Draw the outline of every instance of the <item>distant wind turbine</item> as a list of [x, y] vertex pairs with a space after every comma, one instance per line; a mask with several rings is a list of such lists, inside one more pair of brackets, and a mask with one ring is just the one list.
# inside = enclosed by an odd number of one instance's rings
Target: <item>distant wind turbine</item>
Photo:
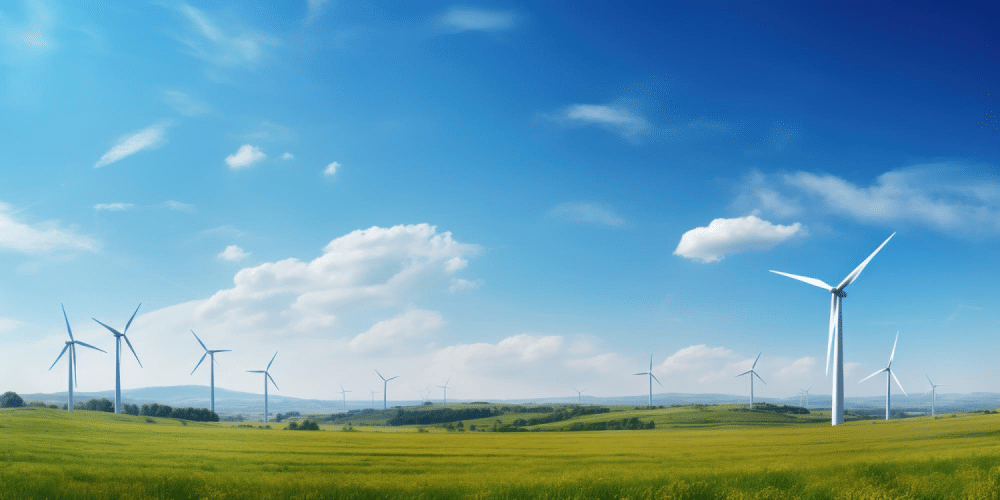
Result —
[[738, 377], [748, 375], [750, 376], [750, 408], [753, 409], [754, 389], [754, 376], [761, 380], [761, 382], [767, 384], [763, 380], [754, 370], [755, 367], [762, 353], [763, 352], [759, 353], [752, 366], [750, 370], [740, 374], [735, 377]]
[[275, 388], [280, 390], [273, 378], [268, 372], [278, 352], [276, 352], [267, 366], [264, 370], [252, 370], [246, 372], [255, 373], [264, 373], [264, 422], [267, 423], [268, 421], [268, 378], [271, 382], [275, 387]]
[[574, 391], [578, 392], [578, 404], [582, 404], [582, 392], [583, 392], [588, 389], [587, 388], [581, 389], [572, 388], [574, 389]]
[[808, 389], [799, 389], [800, 391], [800, 405], [801, 403], [801, 396], [803, 396], [804, 394], [805, 400], [805, 407], [808, 408], [809, 404], [809, 393], [811, 389], [811, 385]]
[[450, 376], [446, 381], [444, 385], [441, 385], [435, 386], [443, 389], [443, 404], [447, 404], [447, 388], [448, 384], [450, 381]]
[[934, 384], [929, 377], [929, 375], [926, 375], [927, 379], [931, 386], [931, 390], [927, 392], [932, 394], [932, 418], [936, 415], [935, 411], [936, 399], [936, 388], [940, 386], [946, 386], [946, 384]]
[[856, 268], [837, 286], [833, 287], [818, 279], [800, 276], [772, 270], [771, 272], [798, 280], [826, 290], [832, 293], [826, 370], [829, 375], [831, 350], [833, 354], [833, 363], [835, 367], [832, 383], [832, 404], [831, 415], [832, 425], [839, 425], [844, 423], [844, 395], [842, 305], [842, 299], [846, 297], [845, 289], [858, 278], [863, 270], [875, 256], [896, 233], [892, 233], [875, 251]]
[[121, 411], [120, 369], [121, 339], [124, 338], [129, 348], [133, 353], [140, 367], [143, 367], [126, 335], [128, 329], [134, 319], [141, 304], [141, 302], [130, 319], [128, 321], [123, 331], [119, 332], [115, 329], [93, 318], [92, 319], [103, 326], [114, 334], [116, 341], [116, 362], [115, 413], [120, 415]]
[[342, 384], [339, 385], [341, 389], [340, 393], [343, 397], [343, 405], [345, 409], [347, 408], [346, 403], [346, 393], [353, 392], [349, 390], [345, 390]]
[[633, 374], [635, 375], [648, 375], [649, 379], [649, 399], [648, 406], [652, 408], [652, 381], [656, 380], [658, 384], [662, 387], [662, 383], [658, 380], [652, 372], [652, 354], [650, 358], [649, 372], [643, 372]]
[[387, 379], [376, 369], [375, 371], [384, 382], [384, 388], [383, 392], [384, 400], [384, 409], [387, 409], [387, 382], [393, 380], [399, 377], [398, 376], [394, 376]]
[[204, 360], [207, 355], [210, 359], [210, 389], [211, 411], [215, 413], [214, 396], [214, 366], [216, 362], [214, 360], [214, 354], [220, 352], [231, 352], [231, 350], [209, 350], [196, 334], [191, 329], [191, 332], [205, 351], [202, 357], [191, 372], [192, 376], [193, 374]]
[[377, 391], [375, 391], [370, 388], [369, 388], [371, 395], [372, 404], [374, 404], [374, 395], [380, 393]]
[[73, 390], [78, 378], [77, 373], [76, 351], [75, 347], [77, 344], [106, 353], [107, 352], [81, 341], [76, 341], [73, 336], [63, 304], [61, 305], [69, 336], [71, 340], [66, 342], [63, 350], [49, 369], [50, 371], [67, 351], [69, 351], [68, 362], [69, 375], [68, 398], [67, 409], [72, 413], [74, 404], [73, 397]]
[[897, 333], [887, 367], [877, 371], [858, 382], [860, 383], [880, 373], [887, 373], [886, 411], [885, 416], [885, 420], [890, 420], [890, 407], [891, 385], [891, 381], [895, 380], [897, 384], [903, 393], [908, 396], [893, 372], [891, 369], [891, 365], [893, 360], [897, 342], [898, 342], [898, 331]]

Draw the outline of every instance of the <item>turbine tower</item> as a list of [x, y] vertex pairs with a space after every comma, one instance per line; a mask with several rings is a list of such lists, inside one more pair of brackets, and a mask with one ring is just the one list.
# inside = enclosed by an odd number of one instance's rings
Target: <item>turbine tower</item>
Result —
[[582, 392], [583, 392], [588, 389], [587, 388], [581, 389], [572, 388], [574, 389], [574, 391], [578, 392], [578, 404], [582, 404]]
[[929, 377], [927, 374], [927, 378], [932, 388], [928, 392], [932, 394], [932, 418], [936, 415], [935, 411], [936, 399], [936, 388], [940, 386], [946, 386], [946, 384], [934, 384]]
[[141, 304], [141, 302], [130, 319], [128, 321], [124, 330], [120, 332], [113, 328], [93, 318], [93, 320], [103, 326], [114, 334], [116, 341], [116, 357], [115, 398], [115, 413], [120, 415], [121, 411], [120, 369], [121, 345], [122, 338], [124, 338], [129, 348], [133, 353], [140, 367], [142, 366], [129, 340], [126, 335], [129, 327], [134, 319]]
[[214, 367], [215, 363], [214, 358], [214, 354], [220, 352], [231, 352], [231, 350], [209, 350], [196, 334], [191, 329], [191, 332], [205, 351], [202, 357], [191, 373], [193, 376], [193, 374], [204, 360], [207, 355], [210, 359], [210, 388], [211, 410], [214, 414], [215, 411], [214, 396]]
[[447, 388], [448, 384], [450, 381], [450, 377], [449, 377], [444, 385], [442, 385], [436, 386], [443, 389], [443, 404], [447, 404]]
[[859, 381], [859, 383], [864, 381], [880, 373], [885, 372], [887, 373], [887, 384], [885, 420], [890, 420], [890, 405], [891, 385], [891, 381], [895, 380], [897, 384], [903, 393], [908, 396], [893, 372], [891, 369], [891, 364], [893, 360], [897, 342], [898, 342], [898, 331], [897, 333], [887, 367], [878, 371]]
[[349, 390], [345, 390], [342, 384], [340, 384], [341, 391], [340, 392], [343, 398], [343, 405], [345, 409], [347, 408], [346, 403], [346, 393], [353, 392]]
[[652, 370], [652, 354], [650, 358], [649, 372], [643, 372], [633, 374], [635, 375], [648, 375], [649, 379], [649, 399], [648, 406], [652, 408], [652, 381], [656, 380], [659, 385], [663, 387], [661, 382], [653, 375]]
[[384, 383], [383, 397], [384, 397], [383, 405], [384, 409], [387, 409], [387, 382], [395, 379], [399, 376], [394, 376], [387, 379], [376, 369], [376, 372], [383, 381]]
[[69, 336], [71, 340], [66, 342], [63, 350], [49, 369], [50, 371], [67, 351], [69, 351], [68, 362], [69, 375], [68, 398], [68, 403], [67, 408], [72, 413], [74, 404], [73, 397], [73, 388], [78, 378], [77, 374], [76, 351], [75, 347], [77, 344], [106, 353], [107, 352], [81, 341], [76, 341], [73, 336], [65, 309], [61, 304]]
[[753, 409], [754, 389], [754, 376], [761, 380], [761, 382], [767, 384], [759, 376], [754, 370], [755, 367], [762, 353], [761, 351], [758, 355], [749, 371], [743, 373], [736, 376], [737, 378], [746, 375], [750, 374], [750, 408]]
[[275, 387], [275, 388], [280, 390], [273, 378], [268, 372], [278, 352], [276, 352], [267, 366], [264, 370], [252, 370], [246, 372], [255, 373], [264, 373], [264, 423], [268, 423], [268, 378], [271, 382]]
[[771, 272], [792, 278], [826, 290], [831, 293], [831, 304], [826, 371], [829, 375], [831, 350], [833, 354], [834, 374], [832, 381], [832, 404], [831, 415], [832, 425], [839, 425], [844, 423], [844, 384], [843, 361], [842, 299], [846, 297], [845, 289], [858, 278], [863, 270], [875, 256], [896, 233], [892, 233], [875, 251], [856, 268], [837, 286], [833, 287], [818, 279], [800, 276], [772, 270]]

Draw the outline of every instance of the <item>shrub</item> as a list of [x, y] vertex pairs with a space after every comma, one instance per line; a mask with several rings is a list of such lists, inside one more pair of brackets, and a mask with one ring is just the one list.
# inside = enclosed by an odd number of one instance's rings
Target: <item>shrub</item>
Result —
[[24, 404], [24, 400], [18, 395], [15, 392], [9, 391], [0, 396], [0, 408], [11, 408], [22, 407]]
[[312, 430], [316, 431], [320, 430], [317, 422], [309, 419], [305, 419], [301, 423], [293, 421], [289, 423], [285, 430]]

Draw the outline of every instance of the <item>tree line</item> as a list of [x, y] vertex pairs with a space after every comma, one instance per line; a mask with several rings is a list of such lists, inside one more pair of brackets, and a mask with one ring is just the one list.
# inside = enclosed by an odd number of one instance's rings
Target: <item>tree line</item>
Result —
[[[188, 407], [182, 408], [174, 408], [168, 405], [163, 405], [155, 403], [140, 405], [125, 403], [122, 407], [122, 412], [129, 415], [171, 418], [194, 421], [213, 422], [219, 422], [219, 415], [209, 409]], [[26, 402], [14, 392], [9, 391], [0, 396], [0, 407], [5, 408], [21, 407], [25, 406], [38, 407], [59, 408], [58, 405], [35, 402]], [[106, 398], [101, 398], [74, 403], [74, 410], [99, 411], [113, 413], [114, 409], [114, 403]], [[66, 409], [65, 403], [61, 408]]]

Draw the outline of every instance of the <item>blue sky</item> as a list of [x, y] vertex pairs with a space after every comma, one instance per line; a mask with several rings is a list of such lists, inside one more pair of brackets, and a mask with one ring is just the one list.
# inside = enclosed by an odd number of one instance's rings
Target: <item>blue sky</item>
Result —
[[[284, 395], [334, 399], [340, 382], [360, 400], [380, 383], [373, 369], [395, 376], [389, 399], [410, 399], [451, 377], [450, 396], [463, 399], [572, 396], [574, 385], [593, 395], [643, 395], [646, 381], [631, 375], [652, 361], [666, 392], [747, 393], [745, 380], [736, 378], [761, 350], [759, 395], [784, 398], [811, 384], [814, 394], [830, 390], [824, 372], [828, 294], [767, 271], [774, 269], [837, 283], [893, 232], [898, 233], [849, 290], [844, 305], [847, 397], [883, 393], [880, 382], [854, 383], [885, 364], [897, 329], [901, 335], [894, 369], [910, 394], [926, 391], [926, 373], [951, 392], [1000, 391], [993, 365], [999, 327], [996, 248], [1000, 233], [995, 5], [754, 5], [714, 3], [618, 6], [600, 2], [257, 2], [155, 2], [101, 7], [49, 0], [6, 3], [0, 12], [0, 170], [0, 334], [4, 388], [27, 392], [65, 391], [64, 362], [47, 372], [66, 336], [58, 304], [64, 303], [78, 338], [111, 351], [114, 339], [89, 318], [122, 327], [139, 302], [143, 304], [129, 333], [144, 368], [125, 358], [122, 387], [207, 383], [207, 373], [189, 374], [200, 356], [191, 328], [212, 348], [234, 350], [219, 356], [218, 386], [259, 392], [260, 380], [244, 371], [261, 368], [278, 351], [272, 372]], [[80, 391], [113, 388], [113, 357], [80, 350]]]

